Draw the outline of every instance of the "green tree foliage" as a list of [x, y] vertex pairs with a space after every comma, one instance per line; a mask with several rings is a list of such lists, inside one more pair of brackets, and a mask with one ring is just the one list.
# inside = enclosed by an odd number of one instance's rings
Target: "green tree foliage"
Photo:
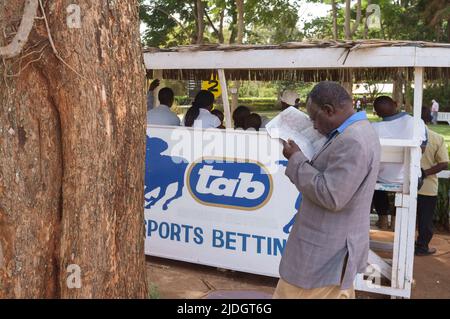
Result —
[[152, 0], [154, 1], [139, 0], [140, 4], [140, 16], [141, 20], [147, 27], [143, 35], [143, 41], [145, 45], [157, 47], [162, 45], [167, 46], [172, 46], [191, 43], [195, 40], [196, 36], [195, 11], [193, 2], [188, 2], [176, 0]]
[[[381, 10], [381, 29], [377, 30], [368, 30], [367, 38], [371, 38], [391, 40], [405, 40], [428, 41], [450, 42], [450, 5], [448, 0], [372, 0], [370, 3], [379, 5]], [[333, 39], [333, 33], [332, 25], [333, 21], [330, 6], [330, 14], [325, 17], [315, 19], [309, 23], [306, 23], [303, 32], [306, 38]], [[345, 15], [345, 1], [340, 0], [336, 0], [338, 10], [337, 14], [338, 28], [338, 39], [345, 39], [344, 29]], [[356, 31], [355, 38], [361, 39], [364, 38], [366, 20], [364, 18]], [[367, 8], [369, 4], [368, 0], [362, 0], [362, 16], [365, 17]], [[356, 18], [356, 9], [353, 5], [351, 15], [354, 22]], [[312, 2], [320, 2], [331, 3], [330, 0], [325, 1], [313, 0]]]
[[[197, 36], [196, 23], [195, 1], [165, 0], [139, 0], [141, 20], [147, 27], [143, 35], [143, 41], [146, 46], [166, 47], [177, 45], [184, 45], [194, 43]], [[298, 19], [299, 0], [245, 0], [244, 5], [244, 20], [245, 24], [244, 43], [259, 44], [278, 43], [301, 40], [302, 36], [297, 27]], [[237, 14], [235, 0], [210, 0], [205, 2], [205, 19], [206, 27], [204, 37], [205, 43], [235, 43], [237, 35]]]

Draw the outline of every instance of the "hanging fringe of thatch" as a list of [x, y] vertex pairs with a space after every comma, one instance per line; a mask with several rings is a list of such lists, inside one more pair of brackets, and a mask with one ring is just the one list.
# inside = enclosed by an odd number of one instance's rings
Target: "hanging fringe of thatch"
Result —
[[[354, 82], [373, 81], [392, 81], [398, 69], [394, 68], [340, 68], [338, 69], [325, 69], [254, 70], [225, 70], [227, 79], [232, 80], [267, 81], [317, 82], [326, 80], [339, 81], [349, 81], [351, 74]], [[168, 52], [229, 51], [256, 50], [281, 49], [335, 48], [345, 48], [347, 53], [357, 50], [371, 49], [381, 47], [433, 47], [450, 48], [450, 44], [425, 42], [419, 41], [395, 41], [373, 40], [341, 41], [319, 40], [304, 42], [290, 42], [278, 45], [222, 45], [218, 44], [190, 45], [164, 49], [152, 48], [144, 50], [144, 52]], [[204, 80], [209, 79], [216, 70], [192, 70], [164, 70], [163, 75], [165, 79], [186, 80]], [[427, 68], [425, 74], [425, 80], [428, 81], [448, 83], [450, 80], [450, 68]], [[403, 78], [409, 81], [413, 79], [414, 73], [412, 68], [402, 68], [403, 74]], [[153, 73], [149, 69], [148, 75], [150, 79]]]
[[[355, 68], [351, 69], [341, 68], [339, 69], [315, 69], [307, 70], [303, 69], [299, 70], [292, 69], [286, 70], [225, 70], [227, 80], [254, 81], [266, 81], [270, 82], [275, 81], [310, 82], [318, 82], [327, 80], [332, 81], [345, 82], [350, 81], [351, 74], [354, 82], [365, 82], [369, 81], [386, 82], [393, 81], [398, 69], [399, 68]], [[181, 69], [177, 70], [163, 70], [163, 78], [175, 80], [195, 80], [197, 81], [210, 79], [212, 74], [216, 74], [217, 70], [209, 69], [196, 70], [190, 69]], [[425, 68], [425, 80], [428, 82], [439, 82], [448, 83], [450, 80], [450, 68]], [[408, 82], [414, 79], [414, 68], [401, 68], [404, 77]], [[153, 73], [150, 69], [148, 73], [148, 78], [153, 78]]]

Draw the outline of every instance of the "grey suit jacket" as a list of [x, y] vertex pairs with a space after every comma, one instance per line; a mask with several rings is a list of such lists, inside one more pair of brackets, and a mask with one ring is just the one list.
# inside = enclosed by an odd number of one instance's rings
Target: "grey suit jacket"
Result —
[[[369, 245], [370, 208], [379, 168], [380, 154], [380, 145], [378, 136], [368, 121], [364, 120], [354, 123], [326, 144], [310, 162], [301, 152], [295, 153], [290, 159], [285, 173], [303, 195], [303, 200], [292, 231], [289, 236], [280, 266], [280, 275], [285, 281], [301, 288], [308, 289], [337, 285], [344, 289], [351, 288], [357, 273], [363, 273], [367, 265]], [[343, 271], [346, 260], [345, 273]]]

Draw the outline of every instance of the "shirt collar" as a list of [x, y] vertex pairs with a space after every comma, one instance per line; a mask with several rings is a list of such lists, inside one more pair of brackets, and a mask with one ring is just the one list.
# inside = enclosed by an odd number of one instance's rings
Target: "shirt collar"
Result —
[[348, 127], [356, 122], [364, 120], [367, 120], [367, 116], [365, 111], [360, 111], [362, 112], [357, 112], [351, 116], [341, 124], [338, 128], [334, 130], [329, 134], [328, 135], [328, 139], [334, 138], [333, 137], [337, 134], [342, 134]]
[[405, 112], [401, 112], [399, 113], [398, 113], [394, 115], [386, 117], [383, 118], [382, 121], [392, 121], [400, 118], [409, 114]]

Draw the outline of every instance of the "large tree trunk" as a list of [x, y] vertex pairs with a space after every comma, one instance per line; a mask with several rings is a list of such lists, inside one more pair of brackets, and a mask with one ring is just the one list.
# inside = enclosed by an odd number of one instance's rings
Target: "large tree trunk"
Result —
[[[243, 42], [245, 28], [244, 17], [244, 1], [242, 0], [236, 0], [237, 18], [237, 38], [236, 40], [237, 44], [242, 44]], [[239, 91], [241, 84], [238, 80], [233, 83], [233, 89], [231, 93], [232, 100], [231, 103], [231, 111], [234, 112], [234, 110], [238, 107]]]
[[[138, 8], [134, 0], [81, 2], [81, 28], [71, 28], [67, 23], [67, 1], [55, 0], [44, 7], [55, 46], [64, 62], [57, 58], [49, 44], [47, 31], [43, 20], [38, 19], [23, 53], [1, 65], [0, 104], [0, 297], [31, 298], [102, 298], [107, 297], [146, 298], [146, 291], [143, 225], [143, 202], [145, 143], [145, 75], [140, 44]], [[19, 0], [0, 5], [0, 28], [12, 33], [13, 25], [22, 14], [25, 0]], [[0, 46], [10, 41], [1, 36]], [[16, 76], [7, 77], [5, 72]]]

